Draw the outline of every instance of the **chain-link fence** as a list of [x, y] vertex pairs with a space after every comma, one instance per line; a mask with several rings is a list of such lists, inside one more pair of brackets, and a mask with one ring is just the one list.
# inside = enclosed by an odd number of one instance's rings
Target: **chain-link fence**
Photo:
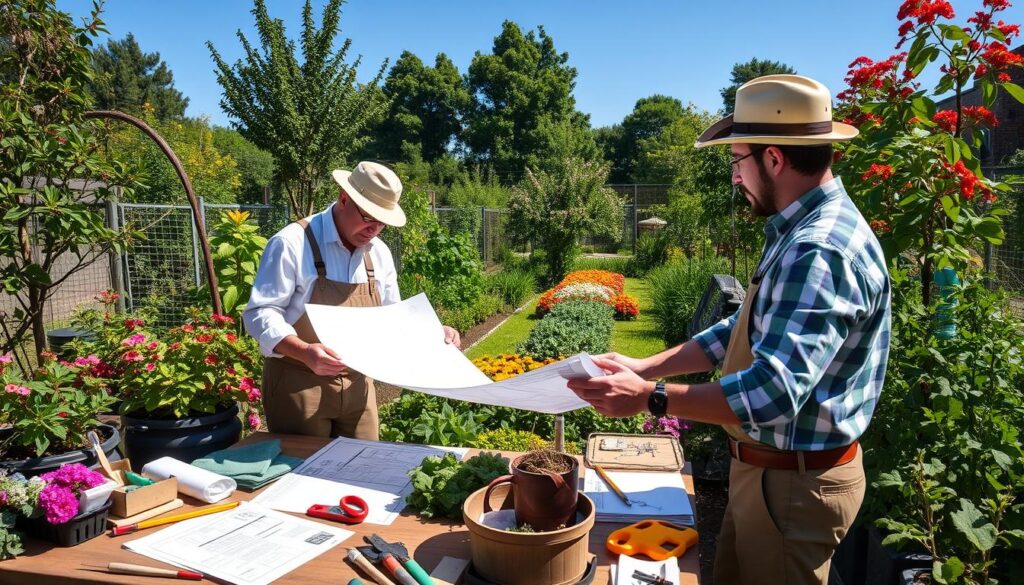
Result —
[[508, 215], [507, 209], [495, 209], [483, 207], [468, 207], [464, 208], [444, 207], [436, 207], [434, 211], [439, 224], [447, 229], [451, 235], [468, 234], [476, 244], [479, 256], [486, 268], [492, 267], [500, 257], [502, 247], [509, 247], [510, 243], [505, 236], [505, 225]]
[[[205, 283], [202, 255], [196, 227], [190, 206], [184, 205], [120, 204], [116, 207], [118, 225], [140, 231], [145, 235], [123, 257], [123, 293], [129, 310], [145, 305], [155, 310], [161, 322], [171, 323], [178, 322], [187, 307], [205, 303], [205, 296], [199, 297], [195, 290]], [[287, 210], [281, 206], [250, 205], [206, 204], [200, 197], [199, 206], [206, 230], [209, 235], [225, 210], [238, 209], [250, 212], [252, 221], [259, 227], [262, 235], [269, 237], [284, 226], [288, 220]]]
[[[1003, 196], [1011, 212], [1003, 219], [1005, 239], [1001, 245], [987, 247], [985, 255], [986, 268], [994, 283], [1021, 298], [1020, 307], [1024, 312], [1024, 186], [1017, 183], [1015, 191]], [[992, 167], [984, 170], [987, 177], [999, 181], [1010, 181], [1014, 176], [1024, 180], [1024, 167]]]

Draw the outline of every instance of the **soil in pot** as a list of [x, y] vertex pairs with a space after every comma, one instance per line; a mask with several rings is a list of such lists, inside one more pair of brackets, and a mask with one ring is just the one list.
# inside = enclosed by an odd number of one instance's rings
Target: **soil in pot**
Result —
[[516, 467], [520, 469], [531, 473], [544, 474], [552, 473], [557, 474], [562, 474], [571, 470], [573, 466], [568, 457], [563, 454], [549, 450], [541, 450], [532, 452], [524, 456], [517, 461]]

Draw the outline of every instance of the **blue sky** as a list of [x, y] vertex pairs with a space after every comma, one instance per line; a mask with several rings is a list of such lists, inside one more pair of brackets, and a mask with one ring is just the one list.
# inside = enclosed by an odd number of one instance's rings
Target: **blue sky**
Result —
[[[527, 30], [543, 24], [559, 51], [567, 51], [578, 74], [575, 94], [578, 109], [590, 115], [594, 127], [620, 122], [639, 98], [661, 92], [711, 111], [721, 108], [720, 89], [727, 84], [732, 65], [756, 57], [781, 61], [829, 86], [835, 94], [842, 90], [848, 63], [862, 54], [880, 60], [895, 52], [898, 0], [861, 0], [855, 3], [818, 0], [732, 0], [728, 2], [634, 0], [630, 2], [546, 0], [493, 1], [441, 0], [351, 0], [343, 7], [339, 45], [345, 37], [353, 40], [350, 56], [363, 55], [360, 79], [370, 78], [386, 58], [392, 62], [406, 49], [430, 64], [437, 52], [445, 52], [464, 73], [476, 51], [489, 52], [504, 19], [511, 19]], [[119, 39], [132, 32], [145, 52], [159, 52], [174, 73], [175, 87], [190, 98], [188, 116], [208, 116], [214, 124], [227, 125], [229, 120], [219, 108], [220, 91], [205, 42], [209, 39], [230, 63], [242, 55], [235, 33], [239, 29], [257, 46], [251, 2], [244, 0], [107, 0], [103, 16], [112, 37]], [[302, 1], [296, 0], [268, 0], [269, 14], [284, 20], [290, 35], [299, 33]], [[58, 0], [58, 7], [79, 17], [87, 14], [92, 2], [85, 0]], [[959, 23], [981, 7], [981, 0], [953, 1]], [[1006, 22], [1024, 23], [1024, 2], [1001, 13]], [[322, 0], [316, 0], [313, 8], [318, 22]]]

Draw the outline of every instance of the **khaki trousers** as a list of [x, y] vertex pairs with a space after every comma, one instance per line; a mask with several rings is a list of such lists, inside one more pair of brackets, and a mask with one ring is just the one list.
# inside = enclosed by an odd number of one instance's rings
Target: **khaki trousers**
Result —
[[866, 485], [863, 467], [862, 452], [859, 448], [856, 457], [846, 464], [828, 469], [800, 471], [765, 469], [732, 459], [730, 473], [729, 499], [717, 545], [714, 574], [714, 585], [827, 585], [831, 558], [835, 549], [854, 521], [863, 500]]

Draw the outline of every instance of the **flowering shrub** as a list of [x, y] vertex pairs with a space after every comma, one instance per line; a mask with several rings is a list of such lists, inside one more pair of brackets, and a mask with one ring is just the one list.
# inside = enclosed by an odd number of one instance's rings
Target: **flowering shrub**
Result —
[[691, 424], [687, 421], [679, 419], [673, 416], [664, 416], [658, 417], [648, 416], [644, 421], [642, 428], [643, 432], [653, 434], [670, 435], [676, 438], [680, 438], [683, 432], [690, 430]]
[[105, 312], [84, 313], [76, 322], [97, 332], [97, 340], [79, 345], [81, 350], [98, 356], [97, 370], [118, 393], [123, 401], [120, 408], [122, 413], [144, 412], [152, 415], [179, 418], [199, 413], [213, 413], [219, 408], [238, 401], [250, 428], [258, 430], [261, 392], [257, 382], [260, 375], [259, 355], [251, 339], [235, 333], [235, 321], [232, 317], [215, 314], [208, 316], [194, 312], [189, 323], [166, 330], [148, 327], [149, 316], [145, 313], [127, 316], [114, 314], [111, 305], [117, 295], [106, 293], [96, 298], [107, 306]]
[[13, 426], [7, 436], [0, 436], [0, 451], [6, 459], [59, 453], [84, 446], [86, 433], [98, 426], [97, 414], [107, 408], [113, 401], [96, 377], [98, 371], [102, 370], [99, 360], [94, 354], [71, 363], [57, 360], [53, 353], [43, 353], [43, 363], [26, 378], [12, 364], [11, 354], [0, 355], [0, 415]]
[[485, 356], [473, 360], [473, 364], [492, 380], [499, 381], [519, 375], [555, 362], [557, 358], [549, 358], [536, 361], [533, 357], [516, 354], [501, 354], [497, 356]]
[[[986, 179], [972, 150], [981, 146], [983, 135], [1000, 123], [989, 109], [1001, 89], [1024, 103], [1024, 89], [1010, 82], [1009, 68], [1024, 66], [1024, 58], [1008, 50], [1007, 44], [1020, 34], [1019, 25], [1008, 25], [994, 16], [1010, 4], [1004, 0], [983, 0], [983, 9], [966, 19], [964, 26], [942, 22], [956, 17], [952, 6], [944, 0], [904, 0], [896, 16], [900, 21], [898, 49], [910, 41], [910, 49], [877, 62], [863, 55], [852, 62], [846, 80], [850, 87], [837, 95], [840, 101], [837, 110], [862, 133], [839, 154], [838, 171], [847, 177], [860, 177], [863, 181], [850, 190], [867, 217], [890, 259], [911, 252], [922, 266], [922, 288], [925, 304], [929, 305], [932, 271], [951, 265], [959, 270], [969, 263], [972, 253], [987, 241], [998, 245], [1003, 239], [998, 193], [1010, 190], [1007, 185]], [[917, 80], [924, 68], [941, 59], [939, 82], [931, 92], [921, 89]], [[961, 98], [965, 86], [973, 80], [983, 103], [966, 107]], [[953, 93], [955, 107], [950, 111], [936, 111], [936, 96]]]
[[631, 295], [624, 293], [625, 277], [621, 274], [600, 270], [580, 270], [568, 274], [559, 284], [543, 293], [538, 301], [536, 312], [539, 316], [545, 315], [558, 303], [571, 300], [595, 301], [612, 306], [615, 310], [615, 318], [622, 320], [633, 320], [640, 314], [637, 300]]
[[18, 473], [8, 476], [6, 470], [0, 468], [0, 560], [12, 558], [24, 552], [21, 539], [21, 534], [15, 530], [15, 522], [19, 516], [28, 517], [38, 516], [39, 495], [47, 483], [40, 477], [28, 479]]

